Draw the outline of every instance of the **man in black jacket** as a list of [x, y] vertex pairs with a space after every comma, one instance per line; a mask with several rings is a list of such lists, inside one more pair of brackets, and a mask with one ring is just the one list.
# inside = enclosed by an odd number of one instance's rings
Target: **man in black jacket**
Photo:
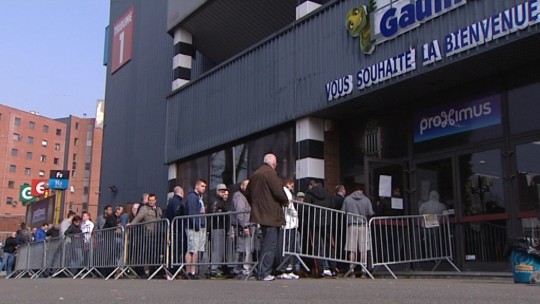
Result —
[[336, 226], [331, 224], [333, 219], [332, 215], [334, 207], [334, 197], [322, 186], [321, 182], [314, 180], [310, 180], [306, 194], [305, 202], [316, 206], [309, 212], [303, 211], [304, 216], [311, 215], [308, 220], [308, 230], [310, 234], [313, 246], [313, 255], [321, 257], [317, 261], [318, 275], [327, 277], [336, 276], [335, 271], [336, 267], [335, 262], [326, 260], [325, 257], [328, 258], [332, 257], [331, 244], [331, 237], [336, 231], [332, 228]]
[[4, 248], [3, 259], [3, 263], [6, 270], [6, 276], [10, 276], [13, 270], [13, 268], [15, 261], [15, 252], [17, 248], [16, 232], [12, 232], [10, 236], [6, 239]]

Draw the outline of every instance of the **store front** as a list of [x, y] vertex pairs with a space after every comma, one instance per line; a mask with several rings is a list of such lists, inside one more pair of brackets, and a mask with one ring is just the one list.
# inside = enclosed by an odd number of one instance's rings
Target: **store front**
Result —
[[[340, 142], [342, 179], [346, 186], [355, 183], [365, 184], [377, 214], [383, 216], [418, 214], [420, 204], [428, 200], [429, 193], [434, 190], [439, 193], [440, 201], [445, 204], [454, 224], [454, 255], [458, 266], [464, 270], [508, 271], [510, 266], [505, 255], [505, 246], [509, 238], [525, 235], [538, 237], [539, 225], [536, 213], [540, 208], [540, 165], [537, 158], [540, 153], [540, 112], [537, 95], [540, 90], [540, 76], [533, 74], [534, 69], [523, 66], [503, 74], [491, 75], [472, 84], [468, 83], [397, 105], [383, 107], [358, 116], [341, 123], [341, 138]], [[381, 195], [380, 184], [390, 182], [392, 193], [388, 196]]]

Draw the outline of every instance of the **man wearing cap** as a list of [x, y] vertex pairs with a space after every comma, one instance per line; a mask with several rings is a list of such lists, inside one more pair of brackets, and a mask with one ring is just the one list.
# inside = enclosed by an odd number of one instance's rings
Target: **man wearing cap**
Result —
[[[229, 190], [225, 184], [218, 184], [216, 188], [216, 198], [210, 205], [208, 209], [208, 213], [211, 214], [210, 239], [211, 237], [211, 250], [210, 259], [212, 264], [210, 268], [209, 276], [218, 278], [223, 276], [223, 272], [219, 270], [219, 264], [225, 262], [226, 231], [227, 227], [230, 222], [228, 218], [224, 213], [230, 211], [230, 205], [228, 201]], [[227, 269], [224, 265], [221, 269]]]

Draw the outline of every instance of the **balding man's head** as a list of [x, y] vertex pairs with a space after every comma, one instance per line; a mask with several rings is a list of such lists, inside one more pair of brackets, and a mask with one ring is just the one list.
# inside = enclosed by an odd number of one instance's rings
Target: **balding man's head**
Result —
[[271, 153], [269, 153], [264, 156], [263, 162], [268, 165], [274, 169], [276, 168], [277, 164], [277, 160], [275, 155]]
[[182, 187], [178, 186], [176, 186], [173, 190], [174, 194], [178, 195], [182, 197], [184, 196], [184, 191]]

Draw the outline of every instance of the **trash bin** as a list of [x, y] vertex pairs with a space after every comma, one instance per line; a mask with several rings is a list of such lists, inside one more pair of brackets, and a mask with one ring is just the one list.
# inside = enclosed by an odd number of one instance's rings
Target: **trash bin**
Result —
[[510, 257], [511, 261], [513, 277], [515, 283], [538, 283], [540, 279], [540, 251], [533, 247], [530, 239], [524, 238], [518, 239], [510, 242], [510, 247], [511, 253]]

